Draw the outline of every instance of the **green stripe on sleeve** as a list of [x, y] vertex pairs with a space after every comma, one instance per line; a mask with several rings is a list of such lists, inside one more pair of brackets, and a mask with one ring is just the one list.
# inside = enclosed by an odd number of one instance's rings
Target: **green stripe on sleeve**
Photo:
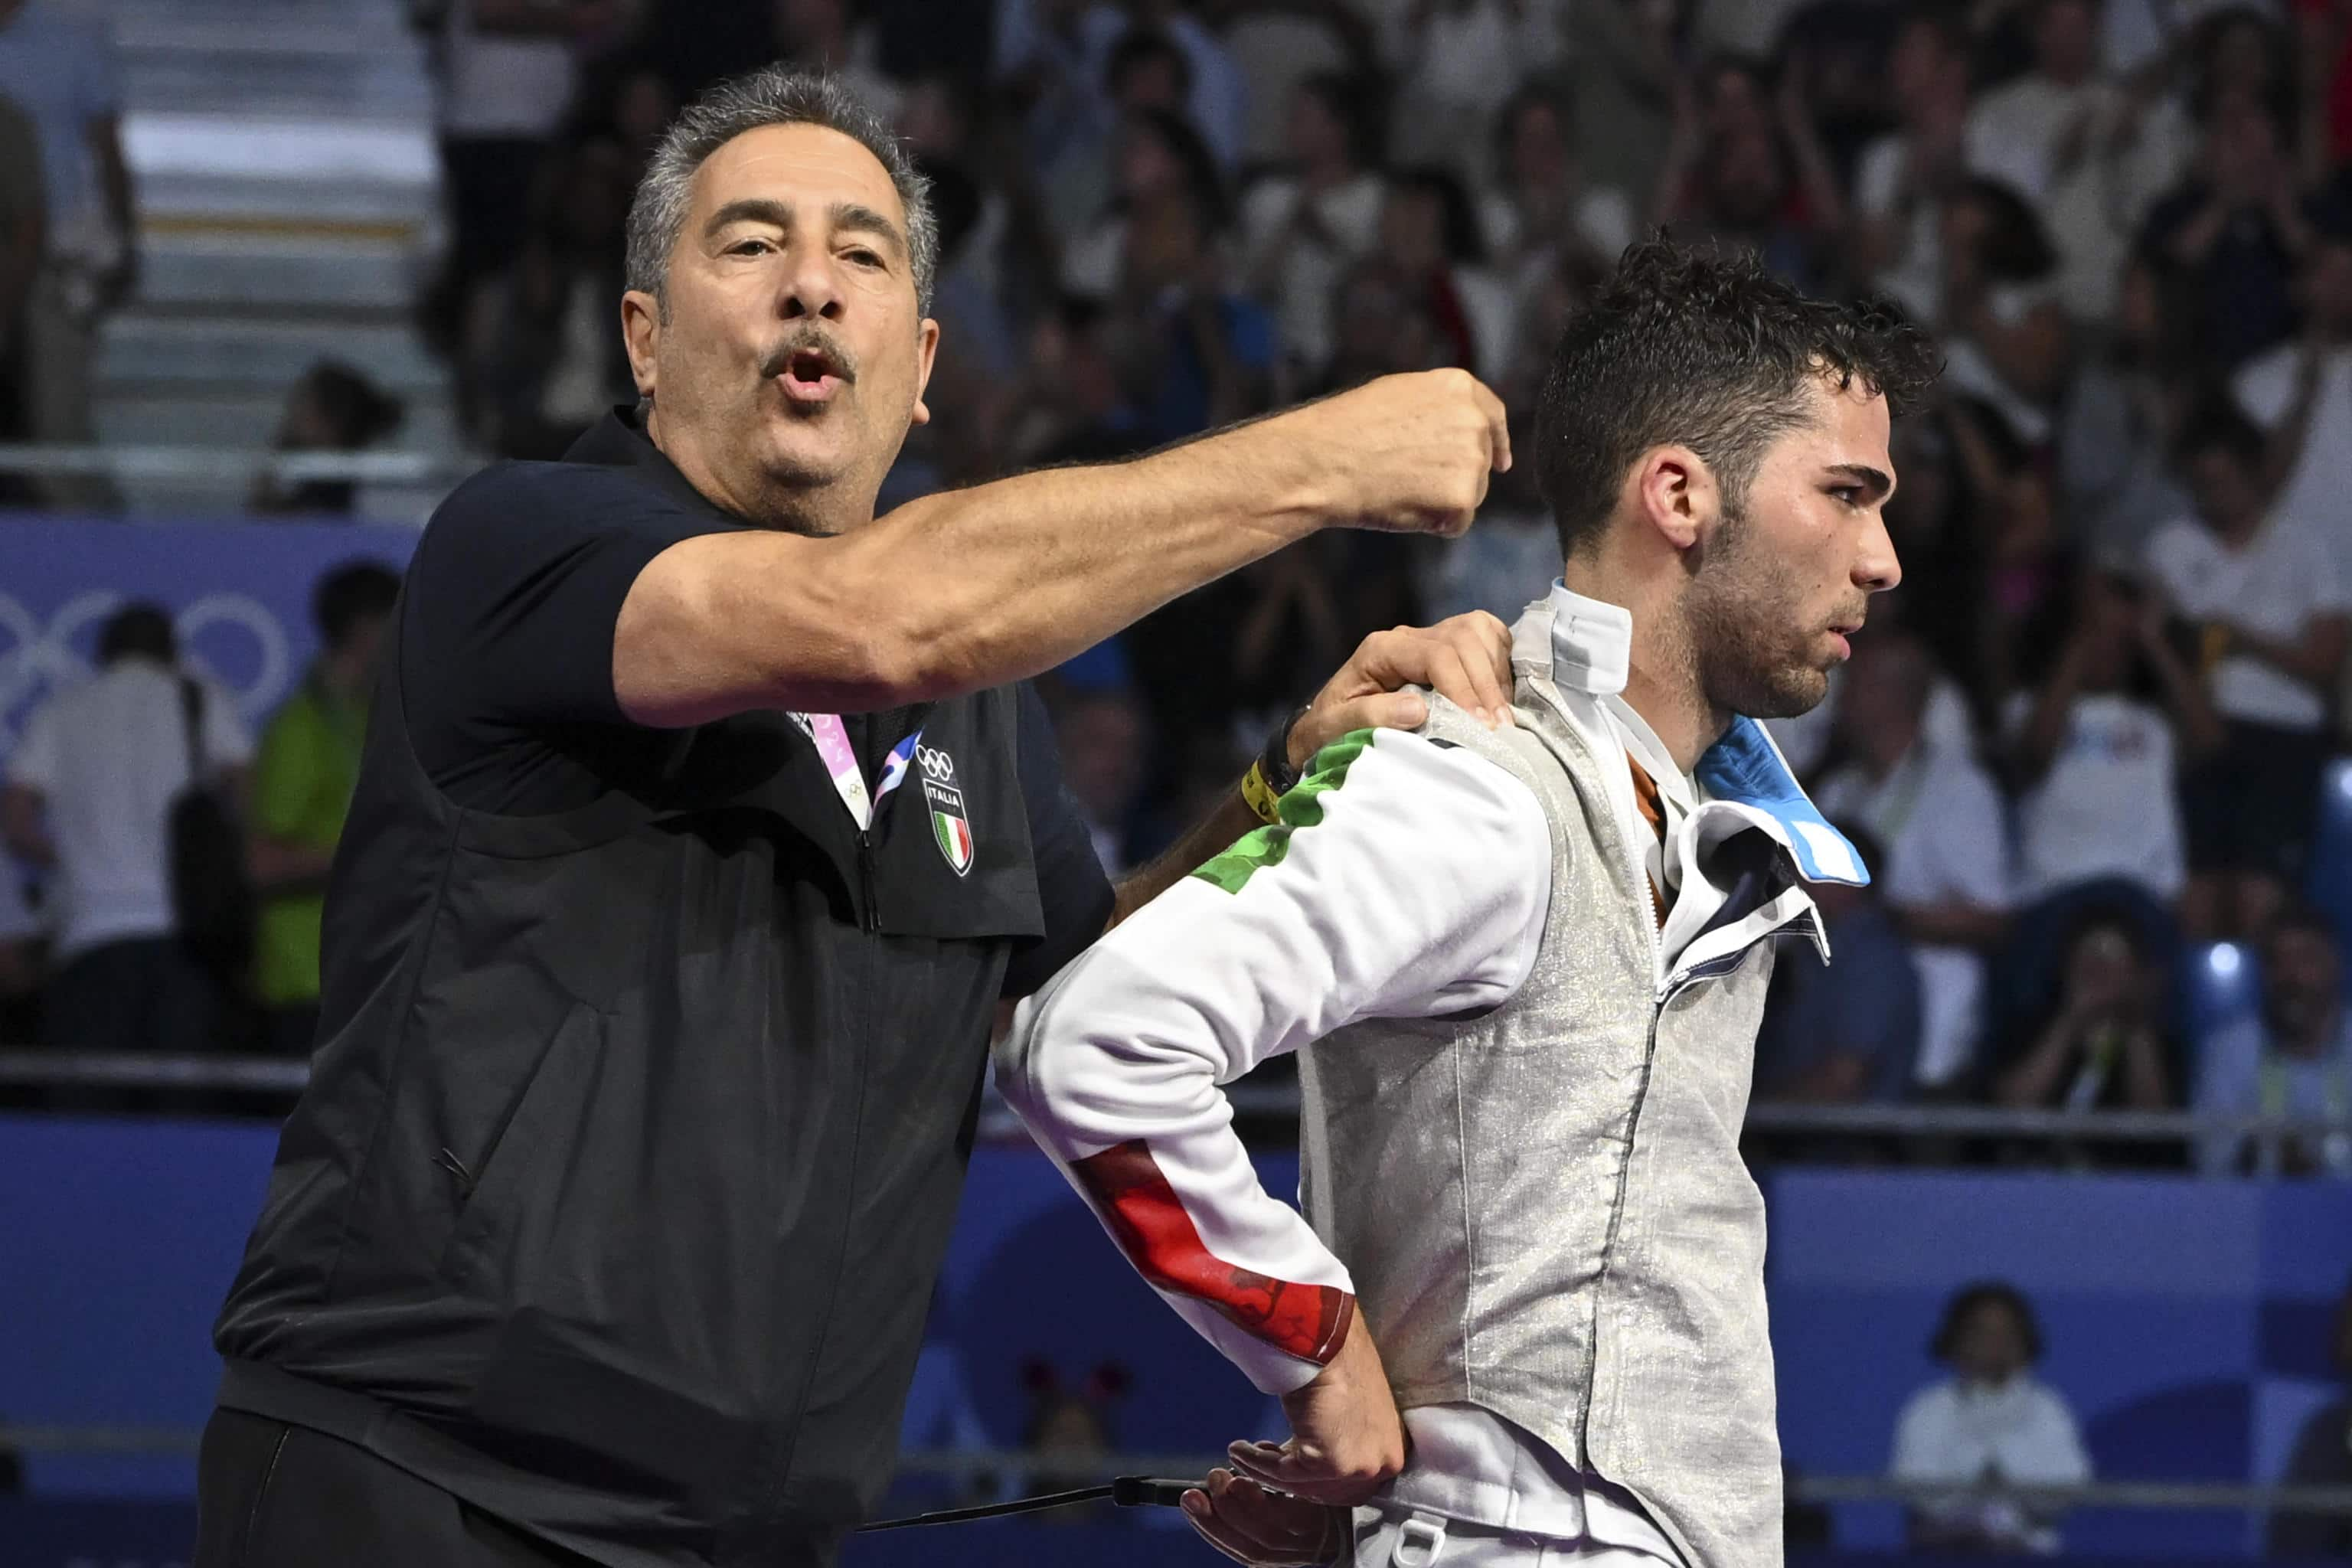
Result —
[[1341, 788], [1355, 760], [1373, 741], [1375, 731], [1365, 729], [1349, 732], [1326, 745], [1315, 757], [1309, 773], [1277, 802], [1279, 822], [1255, 829], [1195, 871], [1192, 876], [1235, 894], [1259, 868], [1279, 864], [1286, 855], [1291, 836], [1296, 830], [1318, 825], [1323, 817], [1322, 796]]

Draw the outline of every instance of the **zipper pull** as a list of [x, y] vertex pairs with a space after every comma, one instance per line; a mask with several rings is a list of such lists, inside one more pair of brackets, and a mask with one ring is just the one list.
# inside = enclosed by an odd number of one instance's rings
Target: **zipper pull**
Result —
[[873, 842], [870, 833], [861, 830], [858, 837], [858, 856], [860, 878], [862, 928], [868, 934], [878, 933], [878, 915], [876, 906], [876, 882]]

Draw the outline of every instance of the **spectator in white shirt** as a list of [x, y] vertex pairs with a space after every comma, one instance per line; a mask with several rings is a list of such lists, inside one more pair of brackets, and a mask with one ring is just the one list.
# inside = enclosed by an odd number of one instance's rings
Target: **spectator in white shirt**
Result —
[[2277, 504], [2280, 511], [2316, 530], [2335, 560], [2338, 582], [2352, 583], [2352, 235], [2323, 233], [2303, 260], [2297, 289], [2305, 314], [2305, 341], [2280, 344], [2248, 362], [2231, 378], [2231, 388], [2239, 407], [2261, 428], [2276, 437], [2291, 422], [2306, 375], [2315, 374], [2317, 384], [2299, 456], [2286, 474]]
[[1346, 268], [1375, 247], [1386, 192], [1378, 166], [1374, 113], [1363, 83], [1337, 72], [1305, 77], [1292, 91], [1289, 171], [1260, 180], [1246, 193], [1241, 213], [1244, 276], [1248, 287], [1276, 310], [1286, 351], [1293, 355], [1302, 382], [1311, 382], [1328, 363], [1332, 350], [1332, 302]]
[[156, 1049], [181, 1054], [208, 1046], [215, 1008], [209, 980], [174, 942], [166, 823], [173, 800], [192, 781], [191, 746], [184, 692], [194, 689], [204, 765], [236, 794], [253, 746], [233, 700], [225, 691], [180, 671], [171, 621], [157, 606], [135, 604], [111, 616], [100, 634], [100, 673], [57, 696], [30, 718], [0, 793], [0, 822], [15, 852], [45, 870], [56, 910], [55, 973], [45, 1001], [44, 1033], [55, 1047], [107, 1050]]
[[[2204, 676], [2225, 732], [2221, 747], [2183, 776], [2182, 790], [2190, 879], [2180, 913], [2193, 936], [2258, 935], [2294, 883], [2314, 824], [2327, 745], [2328, 698], [2346, 651], [2348, 595], [2315, 531], [2270, 502], [2282, 449], [2223, 403], [2193, 418], [2179, 448], [2198, 503], [2198, 515], [2162, 527], [2148, 542], [2147, 570], [2179, 615], [2200, 626]], [[2315, 377], [2306, 374], [2290, 431], [2309, 413]]]
[[2096, 116], [2108, 90], [2099, 76], [2096, 44], [2097, 7], [2093, 0], [2040, 0], [2032, 27], [2033, 63], [2029, 73], [1981, 96], [1969, 113], [1970, 165], [1977, 171], [2007, 183], [2036, 205], [2045, 200], [2090, 153]]
[[2135, 581], [2101, 574], [2087, 578], [2073, 616], [2071, 634], [2037, 689], [2013, 695], [2004, 718], [2012, 775], [2020, 785], [2018, 897], [2021, 905], [2039, 902], [2095, 883], [2121, 880], [2155, 901], [2168, 904], [2181, 892], [2187, 873], [2174, 775], [2179, 756], [2198, 757], [2221, 741], [2221, 729], [2200, 682], [2170, 642], [2161, 600], [2147, 597]]
[[2177, 176], [2189, 147], [2186, 126], [2177, 114], [2148, 115], [2142, 103], [2101, 75], [2095, 35], [2098, 7], [2092, 0], [2042, 0], [2032, 28], [2033, 67], [2027, 74], [1984, 95], [1970, 112], [1967, 131], [1968, 161], [1972, 171], [2012, 187], [2035, 209], [2062, 261], [2057, 285], [2071, 314], [2084, 321], [2104, 321], [2114, 309], [2116, 270], [2147, 207]]
[[[2352, 1021], [2347, 1018], [2342, 990], [2342, 957], [2334, 930], [2323, 916], [2297, 909], [2278, 917], [2263, 947], [2262, 1015], [2228, 1025], [2204, 1042], [2194, 1109], [2203, 1117], [2263, 1116], [2335, 1123], [2326, 1132], [2286, 1137], [2279, 1152], [2278, 1168], [2289, 1174], [2352, 1176]], [[2209, 1175], [2268, 1166], [2258, 1145], [2238, 1131], [2209, 1132], [2200, 1144], [2199, 1164]]]
[[1936, 321], [1946, 344], [1948, 385], [1958, 395], [1979, 399], [1998, 412], [2017, 439], [2029, 447], [2041, 447], [2052, 433], [2051, 413], [2070, 364], [2071, 332], [2057, 290], [2058, 256], [2037, 213], [2016, 191], [1997, 180], [1971, 175], [1949, 193], [1941, 208], [1942, 289]]
[[1921, 321], [1934, 319], [1942, 293], [1940, 205], [1964, 174], [1969, 83], [1969, 35], [1958, 17], [1931, 13], [1909, 18], [1897, 35], [1887, 61], [1890, 95], [1899, 127], [1865, 146], [1855, 169], [1853, 203], [1855, 268]]
[[1887, 847], [1878, 883], [1913, 949], [1923, 1000], [1917, 1082], [1930, 1089], [1948, 1088], [1969, 1068], [1981, 1021], [1984, 955], [2002, 939], [2011, 901], [2010, 858], [2000, 795], [1990, 775], [1966, 750], [1928, 736], [1924, 723], [1937, 673], [1924, 644], [1905, 629], [1893, 626], [1861, 638], [1842, 683], [1836, 728], [1848, 762], [1830, 773], [1815, 789], [1815, 802], [1832, 819], [1858, 821]]
[[1586, 183], [1571, 139], [1574, 122], [1567, 106], [1551, 88], [1530, 83], [1504, 106], [1496, 127], [1497, 179], [1481, 202], [1481, 221], [1491, 254], [1516, 290], [1524, 293], [1542, 272], [1568, 256], [1606, 269], [1633, 238], [1633, 211], [1624, 191]]
[[2135, 257], [2123, 268], [2115, 327], [2102, 354], [2076, 367], [2063, 406], [2056, 438], [2056, 477], [2066, 515], [2081, 520], [2078, 535], [2094, 555], [2137, 562], [2154, 529], [2188, 513], [2193, 504], [2178, 477], [2171, 451], [2194, 397], [2195, 370], [2178, 279], [2167, 278], [2147, 257]]
[[1953, 1493], [1913, 1503], [1909, 1527], [1914, 1546], [2052, 1554], [2061, 1547], [2056, 1511], [2030, 1507], [2016, 1497], [2013, 1489], [2079, 1485], [2091, 1479], [2091, 1468], [2067, 1402], [2028, 1371], [2043, 1352], [2035, 1316], [2022, 1294], [2007, 1282], [1987, 1281], [1968, 1285], [1952, 1298], [1930, 1346], [1933, 1356], [1953, 1367], [1954, 1376], [1915, 1394], [1898, 1420], [1891, 1469], [1895, 1480], [1957, 1489]]

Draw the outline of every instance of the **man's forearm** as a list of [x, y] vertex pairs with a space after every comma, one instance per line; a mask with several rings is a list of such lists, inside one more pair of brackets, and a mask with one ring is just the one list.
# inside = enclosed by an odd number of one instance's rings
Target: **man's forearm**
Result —
[[1331, 522], [1453, 535], [1469, 526], [1493, 468], [1509, 461], [1503, 405], [1483, 385], [1456, 370], [1388, 376], [1321, 401], [1125, 464], [1052, 469], [916, 500], [845, 535], [814, 539], [772, 529], [697, 536], [665, 550], [633, 583], [614, 629], [614, 679], [623, 713], [641, 725], [689, 726], [754, 708], [850, 713], [942, 699], [1032, 676], [1065, 661], [1176, 597]]
[[907, 677], [922, 698], [971, 689], [1035, 674], [1083, 651], [1171, 600], [1313, 532], [1329, 510], [1316, 475], [1261, 433], [1280, 426], [1268, 420], [1120, 465], [1048, 469], [909, 502], [848, 540], [856, 570], [876, 585], [900, 584], [901, 592], [877, 597], [908, 604], [903, 636], [915, 665]]
[[1111, 923], [1114, 927], [1162, 892], [1263, 824], [1236, 790], [1158, 857], [1118, 883]]

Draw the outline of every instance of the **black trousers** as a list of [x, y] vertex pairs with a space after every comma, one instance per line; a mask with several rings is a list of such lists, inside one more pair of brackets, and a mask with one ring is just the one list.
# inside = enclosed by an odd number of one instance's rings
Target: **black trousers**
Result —
[[301, 1426], [225, 1408], [215, 1410], [203, 1436], [199, 1463], [199, 1535], [193, 1568], [590, 1568], [587, 1559], [532, 1539], [356, 1446]]

